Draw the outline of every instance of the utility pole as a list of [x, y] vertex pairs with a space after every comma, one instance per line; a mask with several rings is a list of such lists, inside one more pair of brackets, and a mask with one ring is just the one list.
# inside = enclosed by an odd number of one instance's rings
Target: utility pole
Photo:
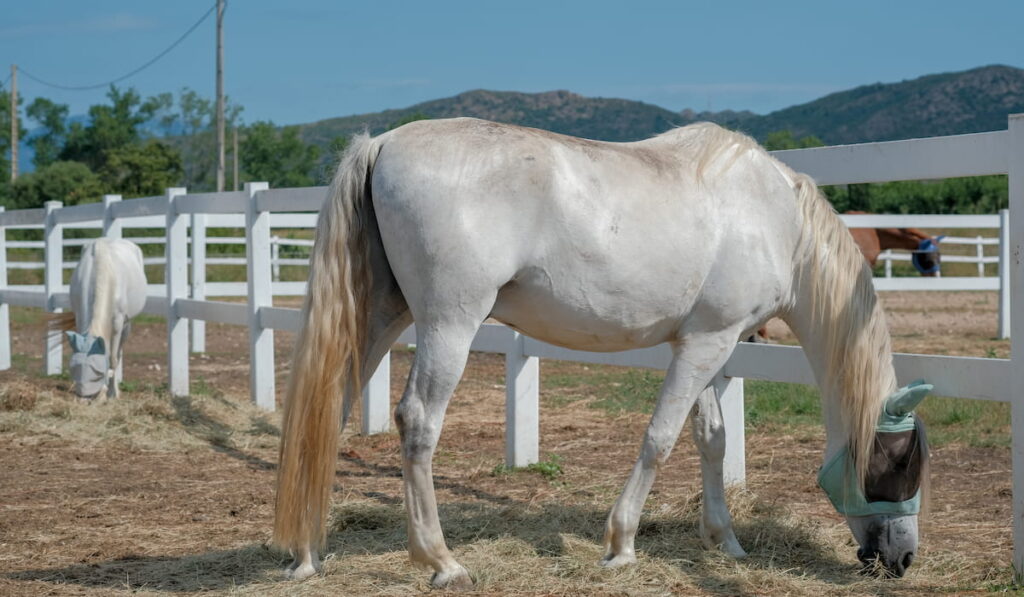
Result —
[[224, 191], [225, 181], [225, 108], [223, 84], [223, 30], [224, 0], [217, 0], [216, 43], [216, 115], [218, 160], [217, 167], [217, 192]]
[[238, 135], [237, 126], [233, 126], [233, 191], [239, 191], [239, 170], [238, 141]]
[[10, 137], [11, 143], [11, 182], [16, 181], [18, 174], [18, 146], [19, 142], [18, 135], [18, 111], [17, 107], [18, 103], [17, 92], [17, 65], [11, 64], [11, 91], [10, 95], [11, 127], [11, 133]]

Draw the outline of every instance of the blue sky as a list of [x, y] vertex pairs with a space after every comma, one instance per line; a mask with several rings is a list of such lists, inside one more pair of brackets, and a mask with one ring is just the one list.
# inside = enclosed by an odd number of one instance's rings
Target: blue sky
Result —
[[[225, 21], [226, 91], [245, 108], [243, 120], [290, 124], [400, 107], [477, 88], [534, 92], [564, 88], [584, 95], [636, 99], [671, 109], [747, 109], [763, 114], [861, 84], [896, 81], [997, 63], [1024, 68], [1024, 0], [959, 1], [774, 1], [626, 2], [561, 0], [501, 2], [436, 0], [432, 2], [292, 0], [229, 0]], [[64, 85], [88, 85], [116, 78], [143, 64], [177, 39], [213, 5], [213, 0], [89, 0], [38, 0], [6, 3], [0, 26], [0, 81], [6, 80], [12, 62], [40, 78]], [[150, 68], [121, 83], [147, 95], [189, 87], [211, 98], [214, 91], [214, 18], [209, 19], [178, 47]], [[104, 102], [105, 91], [60, 91], [38, 84], [22, 74], [18, 87], [28, 101], [40, 95], [70, 105], [72, 114], [84, 113], [89, 105]]]

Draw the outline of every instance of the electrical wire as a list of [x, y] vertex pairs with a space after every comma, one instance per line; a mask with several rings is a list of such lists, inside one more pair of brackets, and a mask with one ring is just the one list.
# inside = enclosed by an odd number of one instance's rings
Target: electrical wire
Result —
[[[216, 2], [204, 15], [173, 43], [153, 58], [139, 67], [124, 75], [109, 81], [99, 84], [79, 86], [72, 86], [56, 84], [42, 79], [19, 66], [18, 71], [39, 84], [58, 89], [74, 91], [92, 90], [103, 88], [132, 77], [157, 62], [181, 43], [205, 21], [216, 9]], [[225, 12], [227, 7], [226, 0], [224, 6]]]

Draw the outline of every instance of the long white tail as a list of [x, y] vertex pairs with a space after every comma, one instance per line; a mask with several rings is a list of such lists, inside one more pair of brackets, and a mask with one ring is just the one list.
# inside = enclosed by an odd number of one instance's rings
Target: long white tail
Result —
[[286, 549], [320, 548], [323, 544], [337, 457], [338, 423], [343, 411], [347, 417], [350, 401], [361, 392], [360, 370], [367, 330], [368, 298], [372, 284], [366, 231], [369, 208], [369, 177], [380, 148], [379, 141], [364, 134], [356, 137], [343, 155], [320, 215], [311, 261], [308, 288], [303, 310], [304, 325], [297, 339], [292, 371], [285, 398], [273, 540], [276, 545]]

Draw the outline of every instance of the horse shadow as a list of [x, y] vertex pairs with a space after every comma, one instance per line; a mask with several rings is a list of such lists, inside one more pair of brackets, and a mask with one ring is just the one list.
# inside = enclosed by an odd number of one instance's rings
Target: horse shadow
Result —
[[[175, 593], [230, 589], [255, 584], [283, 582], [281, 572], [291, 558], [263, 544], [250, 544], [238, 548], [181, 556], [129, 556], [102, 562], [4, 574], [6, 579], [115, 590], [134, 589]], [[440, 514], [448, 545], [456, 552], [480, 542], [513, 539], [531, 547], [537, 558], [560, 558], [574, 549], [567, 542], [567, 533], [572, 533], [570, 541], [587, 543], [598, 555], [607, 511], [552, 502], [537, 506], [525, 501], [509, 500], [500, 504], [473, 499], [440, 505]], [[752, 569], [790, 571], [794, 576], [813, 577], [841, 587], [864, 580], [853, 566], [836, 558], [834, 551], [809, 525], [788, 525], [767, 513], [738, 520], [735, 531], [750, 555], [741, 564]], [[655, 515], [643, 517], [636, 542], [642, 559], [659, 559], [682, 570], [704, 593], [717, 595], [761, 595], [733, 577], [715, 571], [728, 567], [729, 556], [704, 549], [699, 538], [699, 510], [679, 516]], [[335, 507], [329, 528], [327, 552], [337, 558], [404, 552], [407, 546], [406, 519], [402, 504], [387, 496], [365, 491], [360, 498]]]
[[[136, 589], [174, 593], [232, 589], [248, 585], [283, 582], [281, 572], [291, 557], [263, 544], [255, 543], [231, 549], [179, 556], [126, 556], [102, 562], [21, 571], [2, 575], [7, 579], [113, 590]], [[454, 495], [458, 500], [438, 506], [448, 545], [456, 552], [480, 542], [514, 539], [530, 547], [537, 558], [561, 558], [573, 550], [566, 540], [590, 543], [597, 559], [608, 509], [550, 502], [539, 505], [471, 486], [444, 475], [435, 475], [435, 486]], [[786, 524], [779, 510], [763, 506], [737, 520], [735, 527], [740, 542], [750, 553], [741, 565], [753, 569], [785, 571], [842, 586], [864, 580], [855, 567], [836, 558], [835, 551], [810, 525]], [[661, 560], [679, 568], [709, 595], [758, 595], [733, 577], [715, 571], [732, 560], [723, 554], [705, 549], [699, 537], [699, 499], [679, 513], [644, 515], [637, 533], [637, 546], [643, 558]], [[383, 492], [363, 491], [360, 498], [335, 506], [328, 530], [327, 552], [336, 558], [404, 552], [407, 547], [406, 516], [401, 497]], [[227, 440], [231, 428], [206, 414], [186, 397], [171, 400], [176, 416], [189, 433], [208, 442], [211, 448], [263, 470], [273, 470], [275, 465], [231, 446]], [[346, 476], [401, 477], [400, 467], [375, 463], [344, 453], [339, 458], [360, 469], [337, 473], [341, 486]], [[396, 575], [393, 585], [403, 581]]]
[[[276, 469], [276, 465], [270, 462], [236, 448], [231, 444], [232, 427], [212, 417], [196, 405], [190, 396], [176, 396], [171, 398], [170, 404], [178, 421], [186, 432], [196, 438], [206, 442], [212, 450], [245, 463], [254, 469], [268, 471]], [[259, 432], [279, 435], [280, 431], [274, 426], [261, 419], [255, 419], [252, 424]]]

